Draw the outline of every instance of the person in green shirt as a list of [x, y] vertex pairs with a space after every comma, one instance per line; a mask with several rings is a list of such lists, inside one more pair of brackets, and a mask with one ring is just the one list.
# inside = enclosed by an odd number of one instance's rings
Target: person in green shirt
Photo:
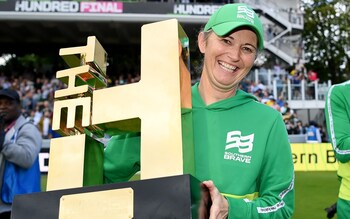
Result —
[[275, 110], [258, 102], [253, 96], [239, 89], [239, 84], [253, 66], [259, 51], [263, 50], [263, 28], [260, 20], [255, 12], [248, 6], [244, 4], [227, 4], [214, 13], [198, 36], [198, 44], [200, 51], [204, 56], [204, 62], [200, 81], [192, 87], [196, 177], [204, 182], [209, 190], [213, 204], [210, 210], [211, 217], [220, 218], [291, 218], [294, 208], [294, 170], [289, 142], [285, 126], [281, 114]]
[[[201, 181], [203, 186], [207, 188], [211, 197], [210, 218], [291, 218], [294, 210], [294, 168], [291, 151], [286, 128], [280, 113], [272, 108], [259, 102], [254, 96], [239, 89], [239, 84], [252, 68], [259, 52], [263, 49], [264, 36], [262, 23], [252, 8], [245, 4], [238, 3], [224, 5], [214, 13], [198, 36], [198, 47], [204, 58], [200, 81], [192, 86], [192, 108], [195, 157], [195, 177]], [[138, 170], [139, 160], [138, 156], [130, 156], [132, 150], [139, 153], [139, 146], [120, 148], [121, 153], [127, 154], [128, 163], [120, 160], [116, 161], [121, 165], [130, 167], [132, 174], [126, 173], [120, 178], [128, 177]], [[114, 159], [106, 157], [110, 160], [109, 165], [105, 165], [105, 171], [107, 178], [112, 179], [118, 172], [116, 165], [111, 165]], [[133, 138], [135, 143], [137, 145], [137, 138]], [[129, 161], [134, 159], [134, 163]]]
[[336, 208], [336, 211], [339, 219], [344, 219], [350, 217], [350, 94], [350, 80], [339, 84], [331, 86], [328, 91], [325, 108], [325, 114], [328, 134], [337, 159], [339, 164], [337, 173], [341, 181]]

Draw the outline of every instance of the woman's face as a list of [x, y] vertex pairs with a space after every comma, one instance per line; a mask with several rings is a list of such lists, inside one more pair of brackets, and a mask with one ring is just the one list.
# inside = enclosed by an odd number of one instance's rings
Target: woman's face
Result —
[[234, 90], [236, 89], [243, 78], [248, 74], [254, 63], [257, 53], [257, 46], [258, 40], [255, 32], [249, 29], [239, 29], [224, 37], [219, 37], [213, 32], [206, 37], [202, 31], [198, 37], [198, 43], [200, 51], [204, 54], [204, 63], [202, 76], [213, 88], [222, 92]]

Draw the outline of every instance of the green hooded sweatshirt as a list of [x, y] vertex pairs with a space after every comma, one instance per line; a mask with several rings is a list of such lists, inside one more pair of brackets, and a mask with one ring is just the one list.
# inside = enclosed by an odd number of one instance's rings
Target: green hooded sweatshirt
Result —
[[[192, 111], [194, 132], [195, 160], [196, 177], [200, 180], [212, 180], [229, 202], [229, 218], [279, 218], [291, 218], [294, 208], [294, 169], [289, 141], [285, 126], [280, 113], [268, 106], [260, 103], [251, 95], [239, 90], [235, 96], [206, 106], [200, 96], [197, 83], [192, 88], [192, 101], [193, 107]], [[105, 179], [106, 183], [125, 181], [140, 169], [140, 140], [139, 133], [113, 137], [105, 150], [105, 161], [104, 165]]]
[[341, 183], [339, 193], [339, 197], [345, 200], [350, 201], [350, 80], [343, 83], [331, 86], [328, 92], [326, 102], [325, 109], [325, 113], [327, 128], [332, 145], [335, 152], [336, 157], [339, 162], [338, 170], [338, 174], [341, 179]]
[[194, 136], [196, 177], [200, 180], [212, 180], [219, 190], [227, 199], [229, 203], [229, 218], [291, 218], [294, 208], [294, 169], [291, 150], [285, 125], [280, 113], [274, 109], [257, 101], [253, 96], [242, 91], [238, 90], [235, 96], [206, 106], [198, 91], [198, 83], [192, 87], [193, 116]]

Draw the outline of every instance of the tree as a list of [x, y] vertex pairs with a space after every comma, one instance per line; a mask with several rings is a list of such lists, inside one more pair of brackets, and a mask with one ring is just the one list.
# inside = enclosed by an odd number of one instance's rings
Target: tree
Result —
[[8, 77], [9, 79], [14, 78], [22, 77], [33, 80], [37, 77], [42, 77], [51, 78], [54, 74], [52, 69], [55, 64], [55, 57], [47, 56], [41, 56], [30, 53], [32, 54], [27, 54], [20, 56], [13, 54], [2, 54], [3, 57], [6, 57], [6, 61], [4, 65], [0, 65], [0, 74]]
[[320, 79], [323, 81], [330, 79], [334, 83], [338, 83], [350, 78], [350, 51], [350, 31], [349, 2], [348, 0], [315, 0], [311, 3], [303, 3], [305, 13], [304, 18], [304, 30], [303, 35], [305, 50], [305, 58], [307, 61], [306, 68], [312, 69], [318, 73]]

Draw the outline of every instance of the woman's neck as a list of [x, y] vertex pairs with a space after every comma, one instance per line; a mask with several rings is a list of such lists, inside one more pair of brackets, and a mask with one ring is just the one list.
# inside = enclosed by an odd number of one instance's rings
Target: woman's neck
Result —
[[213, 85], [207, 82], [210, 82], [203, 77], [202, 77], [199, 84], [198, 89], [202, 99], [206, 105], [209, 105], [222, 100], [226, 99], [230, 97], [235, 96], [237, 88], [237, 87], [232, 88], [234, 89], [227, 90], [223, 90], [213, 86]]

